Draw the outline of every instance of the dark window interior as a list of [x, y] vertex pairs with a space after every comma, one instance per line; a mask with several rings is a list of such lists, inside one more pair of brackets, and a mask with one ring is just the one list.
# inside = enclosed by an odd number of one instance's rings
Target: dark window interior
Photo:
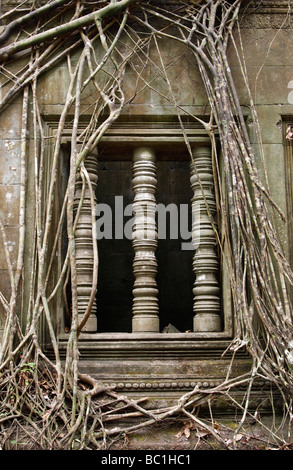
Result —
[[[132, 316], [132, 292], [134, 277], [132, 272], [133, 252], [131, 240], [124, 237], [123, 239], [102, 239], [98, 241], [99, 259], [99, 275], [97, 299], [98, 319], [98, 332], [131, 332]], [[157, 252], [158, 268], [157, 282], [159, 291], [159, 302], [160, 332], [170, 323], [182, 332], [192, 330], [193, 309], [192, 311], [193, 295], [192, 291], [194, 279], [192, 269], [193, 250], [182, 250], [180, 235], [179, 230], [179, 239], [159, 239]], [[124, 207], [132, 202], [133, 198], [132, 185], [132, 163], [128, 161], [100, 161], [97, 194], [98, 203], [108, 204], [112, 207], [113, 221], [112, 229], [115, 234], [115, 196], [123, 196]], [[159, 161], [157, 165], [157, 175], [158, 179], [157, 192], [157, 203], [170, 204], [188, 204], [190, 209], [190, 202], [192, 195], [190, 187], [190, 166], [188, 161]], [[123, 218], [126, 222], [131, 216]]]

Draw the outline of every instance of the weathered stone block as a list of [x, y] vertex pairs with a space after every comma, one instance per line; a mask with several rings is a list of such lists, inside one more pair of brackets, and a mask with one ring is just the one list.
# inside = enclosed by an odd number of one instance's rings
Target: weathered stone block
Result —
[[16, 184], [15, 185], [7, 184], [0, 184], [0, 215], [5, 225], [17, 225], [19, 222], [19, 206], [20, 186]]
[[14, 185], [20, 183], [20, 160], [21, 144], [19, 140], [16, 140], [7, 138], [4, 140], [0, 140], [0, 152], [1, 156], [0, 177], [0, 184], [10, 185]]
[[[14, 140], [20, 139], [21, 128], [22, 108], [22, 104], [13, 102], [10, 106], [1, 111], [0, 120], [0, 139], [5, 140], [5, 139]], [[2, 99], [4, 96], [3, 91], [2, 93]]]
[[[7, 248], [9, 255], [10, 261], [13, 268], [15, 268], [18, 254], [18, 226], [6, 226], [4, 228], [6, 236]], [[0, 269], [8, 269], [7, 258], [4, 244], [2, 235], [0, 235]], [[7, 273], [8, 276], [8, 270]]]

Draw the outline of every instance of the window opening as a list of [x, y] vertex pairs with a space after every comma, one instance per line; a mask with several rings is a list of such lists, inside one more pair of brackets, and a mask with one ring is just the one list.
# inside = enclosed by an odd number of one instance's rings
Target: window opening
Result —
[[[97, 240], [99, 256], [98, 287], [90, 320], [82, 331], [92, 333], [169, 332], [168, 326], [176, 327], [170, 332], [216, 333], [229, 331], [232, 325], [230, 309], [224, 322], [222, 309], [231, 308], [230, 297], [225, 303], [220, 292], [222, 281], [216, 244], [216, 237], [210, 219], [210, 215], [215, 216], [216, 209], [211, 162], [211, 151], [208, 141], [198, 142], [192, 146], [197, 167], [195, 172], [189, 154], [173, 150], [166, 152], [165, 144], [156, 144], [144, 147], [136, 146], [134, 141], [121, 149], [115, 138], [115, 146], [103, 147], [87, 158], [86, 164], [95, 192], [97, 210], [100, 204], [110, 210], [110, 219], [105, 216], [102, 225], [97, 211], [97, 226], [105, 235]], [[156, 263], [155, 288], [159, 290], [154, 294], [152, 302], [157, 305], [158, 326], [153, 329], [143, 328], [136, 330], [133, 326], [135, 313], [133, 307], [136, 275], [133, 262], [135, 257], [135, 252], [130, 222], [134, 220], [133, 203], [135, 199], [133, 155], [138, 148], [138, 153], [145, 147], [154, 153], [157, 179], [154, 190], [156, 210], [155, 215], [158, 226], [160, 213], [159, 206], [163, 206], [167, 233], [162, 237], [161, 225], [158, 234], [157, 245], [154, 251]], [[91, 229], [89, 201], [85, 203], [81, 220], [81, 235], [76, 244], [78, 269], [80, 273], [80, 284], [78, 288], [78, 299], [81, 315], [89, 298], [92, 272], [90, 247]], [[171, 224], [174, 230], [172, 207], [177, 211], [177, 237], [171, 232]], [[145, 258], [143, 269], [149, 270], [149, 260]], [[182, 218], [188, 227], [181, 227]], [[196, 225], [191, 219], [195, 215], [197, 219]], [[67, 297], [68, 306], [70, 312], [70, 299]], [[76, 207], [79, 198], [77, 190]]]
[[[157, 262], [157, 279], [160, 328], [160, 332], [171, 325], [181, 332], [192, 331], [192, 311], [193, 295], [192, 291], [194, 279], [192, 268], [193, 251], [190, 246], [191, 226], [191, 207], [190, 203], [192, 195], [190, 184], [190, 163], [186, 161], [157, 161], [157, 189], [156, 198], [159, 213], [156, 217], [158, 228], [158, 244], [156, 252]], [[130, 222], [132, 215], [129, 210], [133, 201], [132, 178], [132, 162], [128, 161], [119, 162], [115, 161], [99, 161], [98, 170], [97, 200], [100, 207], [99, 214], [100, 220], [99, 227], [102, 237], [98, 240], [99, 254], [99, 279], [97, 296], [98, 332], [131, 332], [134, 276], [132, 267], [134, 256], [132, 241], [121, 227], [122, 214], [125, 214], [123, 218], [123, 227]], [[111, 216], [112, 226], [105, 226], [106, 219], [105, 213], [108, 209]]]
[[[149, 148], [139, 148], [134, 153], [133, 163], [117, 161], [109, 162], [99, 162], [99, 182], [97, 191], [98, 213], [99, 278], [97, 299], [98, 305], [98, 332], [160, 332], [171, 325], [178, 331], [221, 331], [220, 306], [220, 291], [218, 277], [219, 270], [214, 229], [210, 219], [216, 212], [209, 147], [204, 147], [195, 152], [197, 170], [188, 162], [157, 161], [154, 151]], [[185, 228], [184, 239], [188, 232], [192, 238], [188, 241], [182, 242], [182, 220], [188, 213], [191, 200], [193, 222], [189, 231]], [[195, 316], [192, 324], [192, 295]], [[124, 218], [132, 216], [133, 226]]]

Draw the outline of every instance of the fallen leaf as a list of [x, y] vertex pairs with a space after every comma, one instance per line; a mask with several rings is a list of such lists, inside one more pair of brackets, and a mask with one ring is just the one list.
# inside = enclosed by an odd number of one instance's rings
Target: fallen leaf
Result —
[[177, 433], [175, 437], [178, 438], [182, 437], [183, 433], [187, 439], [188, 438], [190, 437], [190, 429], [192, 429], [193, 425], [193, 423], [189, 422], [190, 423], [186, 423], [183, 429]]

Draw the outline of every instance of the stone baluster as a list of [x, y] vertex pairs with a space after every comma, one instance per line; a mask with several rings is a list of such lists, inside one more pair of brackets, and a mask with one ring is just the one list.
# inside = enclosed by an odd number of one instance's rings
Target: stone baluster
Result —
[[215, 199], [212, 166], [211, 151], [210, 147], [195, 147], [193, 150], [194, 163], [191, 163], [191, 187], [193, 191], [192, 206], [192, 240], [194, 249], [193, 266], [193, 270], [195, 274], [195, 281], [193, 290], [194, 298], [194, 320], [193, 325], [194, 331], [208, 331], [206, 332], [220, 331], [221, 327], [220, 320], [220, 292], [217, 275], [219, 267], [218, 260], [215, 249], [216, 245], [216, 238], [210, 216], [214, 217], [216, 210], [216, 203]]
[[[92, 227], [91, 204], [89, 188], [86, 182], [86, 189], [84, 194], [84, 198], [75, 233], [76, 253], [77, 283], [78, 309], [78, 319], [81, 321], [87, 309], [91, 294], [92, 289], [94, 262], [93, 250]], [[95, 195], [98, 177], [98, 161], [96, 155], [89, 155], [85, 160], [84, 164], [89, 176], [91, 183], [93, 192]], [[95, 299], [91, 309], [91, 313], [85, 325], [82, 330], [84, 332], [97, 332], [97, 308]], [[82, 193], [82, 179], [79, 174], [76, 181], [74, 207], [75, 215]]]
[[156, 200], [155, 196], [157, 183], [156, 174], [156, 161], [154, 153], [150, 148], [137, 148], [134, 153], [133, 162], [133, 186], [134, 194], [133, 209], [134, 219], [132, 241], [134, 252], [133, 270], [135, 279], [133, 293], [133, 309], [132, 332], [159, 332], [158, 301], [158, 291], [156, 282], [157, 266], [157, 262], [155, 253], [157, 248], [156, 205]]

